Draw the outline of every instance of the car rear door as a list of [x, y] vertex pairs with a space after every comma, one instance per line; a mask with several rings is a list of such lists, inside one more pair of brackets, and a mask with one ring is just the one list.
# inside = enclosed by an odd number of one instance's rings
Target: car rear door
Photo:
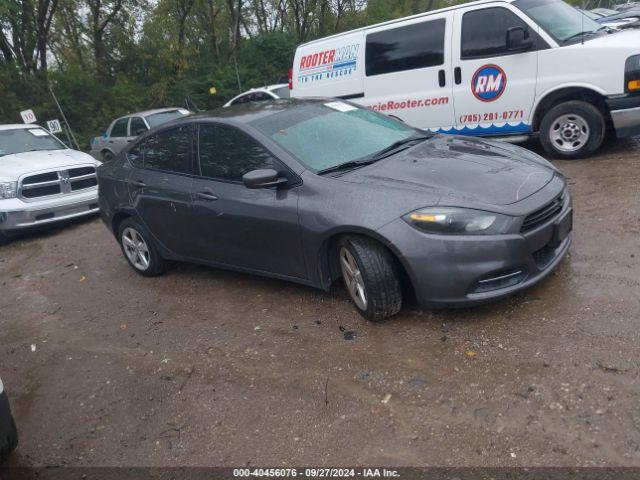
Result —
[[133, 169], [129, 178], [129, 189], [132, 203], [139, 218], [161, 244], [175, 254], [182, 256], [191, 256], [194, 228], [191, 222], [191, 188], [193, 171], [193, 127], [188, 125], [164, 130], [149, 137], [139, 146], [132, 149], [128, 154]]
[[454, 125], [454, 115], [452, 95], [453, 79], [451, 73], [451, 54], [450, 43], [453, 27], [453, 12], [443, 12], [423, 18], [409, 20], [396, 25], [376, 27], [368, 30], [366, 36], [366, 62], [364, 86], [365, 96], [365, 104], [374, 110], [395, 116], [418, 128], [449, 128]]
[[129, 141], [129, 124], [130, 118], [126, 117], [118, 120], [114, 123], [109, 134], [106, 147], [116, 155], [128, 145]]
[[[484, 4], [460, 8], [455, 11], [455, 25], [452, 45], [454, 86], [453, 92], [457, 130], [461, 133], [473, 135], [498, 135], [532, 132], [531, 115], [535, 97], [538, 67], [538, 49], [549, 47], [538, 34], [539, 27], [512, 5], [502, 3]], [[526, 50], [509, 50], [507, 46], [507, 35], [510, 29], [520, 29], [525, 30], [525, 37], [534, 43]]]
[[297, 187], [283, 188], [247, 189], [242, 182], [242, 176], [249, 171], [262, 168], [273, 168], [294, 180], [295, 176], [268, 151], [246, 133], [234, 127], [220, 124], [206, 123], [198, 127], [198, 174], [193, 182], [192, 189], [194, 224], [199, 225], [199, 232], [195, 240], [197, 245], [194, 251], [199, 258], [211, 262], [295, 278], [307, 279], [306, 267], [302, 253], [297, 209], [298, 197]]

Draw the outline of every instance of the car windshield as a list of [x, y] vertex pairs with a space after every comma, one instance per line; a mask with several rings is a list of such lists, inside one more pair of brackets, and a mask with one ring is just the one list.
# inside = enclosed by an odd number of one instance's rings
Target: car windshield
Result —
[[406, 139], [416, 136], [418, 131], [400, 122], [367, 109], [362, 109], [340, 101], [323, 103], [314, 103], [294, 108], [251, 122], [252, 126], [270, 138], [300, 161], [303, 165], [315, 172], [329, 169], [348, 162], [353, 162], [370, 156]]
[[517, 0], [514, 4], [523, 11], [555, 39], [561, 44], [570, 39], [593, 33], [604, 27], [579, 11], [560, 0]]
[[180, 118], [189, 114], [187, 110], [182, 109], [178, 110], [175, 110], [153, 114], [145, 117], [148, 123], [151, 128], [171, 121]]
[[277, 96], [282, 99], [289, 98], [290, 98], [290, 90], [288, 86], [283, 86], [285, 87], [282, 87], [271, 90], [271, 92]]
[[38, 127], [31, 128], [20, 128], [16, 129], [0, 130], [0, 157], [8, 155], [26, 152], [35, 151], [61, 150], [67, 148], [66, 146], [46, 131]]

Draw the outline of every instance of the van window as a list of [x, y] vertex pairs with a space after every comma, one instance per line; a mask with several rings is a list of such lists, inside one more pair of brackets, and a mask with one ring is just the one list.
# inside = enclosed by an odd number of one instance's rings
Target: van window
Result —
[[506, 38], [508, 29], [512, 27], [521, 27], [525, 29], [525, 39], [531, 34], [527, 24], [519, 17], [512, 12], [502, 7], [494, 7], [468, 12], [463, 15], [462, 25], [461, 58], [466, 59], [481, 58], [497, 56], [514, 53], [507, 50]]
[[366, 76], [371, 76], [417, 69], [441, 65], [444, 63], [444, 40], [446, 23], [446, 19], [438, 19], [379, 32], [368, 35], [366, 45]]

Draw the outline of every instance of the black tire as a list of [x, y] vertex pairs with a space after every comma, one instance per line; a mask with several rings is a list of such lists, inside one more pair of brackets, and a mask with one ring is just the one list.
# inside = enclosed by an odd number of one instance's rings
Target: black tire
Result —
[[14, 421], [12, 418], [11, 423], [11, 427], [7, 437], [8, 438], [0, 439], [0, 464], [2, 464], [8, 457], [17, 447], [18, 443], [18, 434], [16, 426]]
[[[402, 307], [402, 293], [399, 273], [395, 260], [389, 251], [376, 241], [363, 237], [344, 237], [339, 243], [337, 255], [339, 265], [344, 273], [341, 264], [342, 260], [341, 256], [343, 247], [350, 253], [357, 264], [364, 286], [366, 300], [366, 308], [362, 308], [354, 299], [353, 295], [347, 285], [352, 302], [362, 316], [371, 321], [380, 321], [399, 313]], [[346, 286], [347, 280], [342, 274]]]
[[[550, 155], [557, 158], [570, 159], [584, 158], [590, 156], [602, 145], [606, 132], [604, 116], [600, 110], [591, 104], [581, 101], [567, 101], [551, 109], [544, 115], [540, 127], [540, 140], [543, 147]], [[560, 138], [564, 130], [569, 136], [573, 130], [579, 138], [574, 142]], [[580, 126], [584, 121], [586, 128]]]
[[107, 162], [112, 161], [115, 157], [115, 156], [111, 151], [107, 150], [103, 150], [101, 153], [102, 158], [102, 162]]
[[10, 242], [10, 238], [1, 232], [0, 233], [0, 246], [8, 244]]
[[[155, 243], [152, 237], [144, 227], [131, 218], [128, 218], [119, 225], [118, 234], [118, 241], [121, 247], [124, 256], [133, 269], [139, 274], [146, 277], [151, 277], [160, 275], [164, 271], [165, 261], [161, 256]], [[122, 238], [126, 235], [128, 238], [131, 231], [136, 232], [140, 239], [144, 242], [148, 255], [143, 255], [148, 264], [145, 269], [140, 263], [137, 265], [133, 262], [127, 250], [126, 241]]]

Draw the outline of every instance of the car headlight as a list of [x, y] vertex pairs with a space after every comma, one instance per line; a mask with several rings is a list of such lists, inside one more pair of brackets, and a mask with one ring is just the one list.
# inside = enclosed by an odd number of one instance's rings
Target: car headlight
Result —
[[635, 55], [627, 59], [625, 66], [625, 92], [640, 92], [640, 55]]
[[17, 182], [0, 182], [0, 199], [5, 199], [16, 198], [17, 192]]
[[515, 218], [506, 215], [478, 210], [452, 207], [431, 207], [415, 211], [403, 217], [406, 222], [427, 233], [446, 235], [490, 235], [503, 234], [508, 232]]

